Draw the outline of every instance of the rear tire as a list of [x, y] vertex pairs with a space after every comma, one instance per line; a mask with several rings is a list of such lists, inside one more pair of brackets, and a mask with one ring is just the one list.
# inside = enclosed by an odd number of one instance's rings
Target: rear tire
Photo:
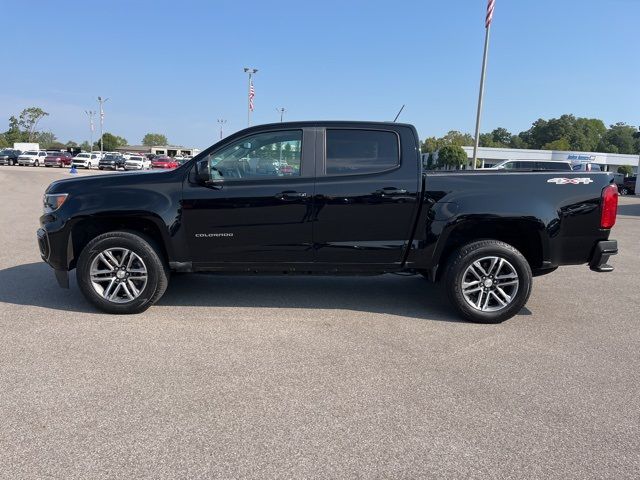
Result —
[[34, 165], [34, 167], [39, 167], [39, 160], [35, 160]]
[[[156, 302], [164, 293], [168, 285], [169, 271], [153, 240], [137, 233], [122, 231], [115, 231], [100, 235], [92, 240], [83, 250], [79, 258], [76, 271], [77, 282], [83, 294], [87, 300], [104, 312], [116, 314], [133, 314], [143, 312]], [[129, 252], [129, 256], [125, 256], [124, 252]], [[133, 257], [134, 263], [128, 260]], [[118, 288], [118, 282], [123, 285]], [[123, 274], [122, 278], [117, 275]]]
[[532, 286], [532, 273], [528, 262], [520, 252], [509, 244], [495, 240], [481, 240], [464, 245], [452, 254], [447, 265], [444, 278], [445, 288], [450, 301], [454, 307], [464, 318], [473, 322], [490, 324], [499, 323], [516, 315], [526, 303], [530, 295]]
[[620, 194], [623, 195], [627, 195], [629, 194], [629, 190], [625, 187], [622, 187], [620, 190]]

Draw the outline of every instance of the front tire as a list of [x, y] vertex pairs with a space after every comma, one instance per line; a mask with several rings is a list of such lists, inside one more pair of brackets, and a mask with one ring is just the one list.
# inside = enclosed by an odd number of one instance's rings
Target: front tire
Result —
[[159, 253], [159, 249], [151, 239], [136, 233], [123, 231], [116, 231], [103, 234], [95, 238], [83, 249], [78, 261], [76, 274], [79, 287], [86, 299], [104, 312], [118, 314], [132, 314], [144, 312], [163, 295], [168, 285], [169, 271]]
[[627, 195], [629, 194], [629, 190], [625, 187], [622, 187], [620, 190], [620, 194], [623, 195]]
[[516, 315], [526, 303], [530, 295], [532, 286], [532, 273], [528, 262], [520, 252], [509, 244], [495, 240], [481, 240], [464, 245], [452, 254], [448, 263], [444, 277], [446, 292], [452, 304], [465, 319], [479, 323], [499, 323]]

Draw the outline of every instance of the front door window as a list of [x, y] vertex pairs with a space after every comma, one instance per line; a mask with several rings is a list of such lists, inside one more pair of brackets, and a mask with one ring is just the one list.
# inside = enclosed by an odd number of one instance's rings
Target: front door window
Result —
[[208, 162], [212, 178], [222, 178], [226, 181], [237, 179], [275, 179], [279, 177], [299, 177], [301, 164], [302, 130], [297, 130], [285, 131], [267, 132], [244, 138], [208, 156]]

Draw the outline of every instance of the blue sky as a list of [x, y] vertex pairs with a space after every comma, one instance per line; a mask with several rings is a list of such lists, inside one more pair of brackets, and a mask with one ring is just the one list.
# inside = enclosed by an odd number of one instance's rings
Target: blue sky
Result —
[[[51, 114], [42, 123], [42, 129], [53, 131], [61, 141], [89, 139], [89, 129], [84, 110], [95, 109], [98, 94], [110, 98], [106, 105], [105, 129], [138, 144], [146, 131], [165, 133], [172, 143], [205, 147], [217, 140], [217, 118], [226, 118], [228, 132], [246, 127], [246, 66], [257, 67], [254, 124], [278, 121], [277, 107], [285, 106], [287, 120], [336, 119], [391, 120], [402, 104], [407, 104], [400, 120], [415, 124], [422, 138], [454, 129], [473, 132], [484, 34], [485, 0], [361, 1], [161, 1], [5, 1], [0, 13], [2, 19], [4, 75], [0, 76], [0, 130], [5, 130], [8, 117], [28, 106], [39, 105]], [[640, 126], [640, 63], [638, 59], [640, 0], [497, 0], [491, 39], [482, 131], [504, 126], [514, 133], [528, 128], [533, 120], [567, 113], [604, 119], [606, 124], [621, 121]]]

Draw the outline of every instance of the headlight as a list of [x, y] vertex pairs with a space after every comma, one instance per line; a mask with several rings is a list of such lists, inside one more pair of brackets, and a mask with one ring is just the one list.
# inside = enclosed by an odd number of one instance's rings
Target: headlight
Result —
[[43, 197], [43, 207], [45, 213], [50, 213], [60, 208], [66, 200], [69, 194], [64, 193], [62, 194], [45, 194]]

